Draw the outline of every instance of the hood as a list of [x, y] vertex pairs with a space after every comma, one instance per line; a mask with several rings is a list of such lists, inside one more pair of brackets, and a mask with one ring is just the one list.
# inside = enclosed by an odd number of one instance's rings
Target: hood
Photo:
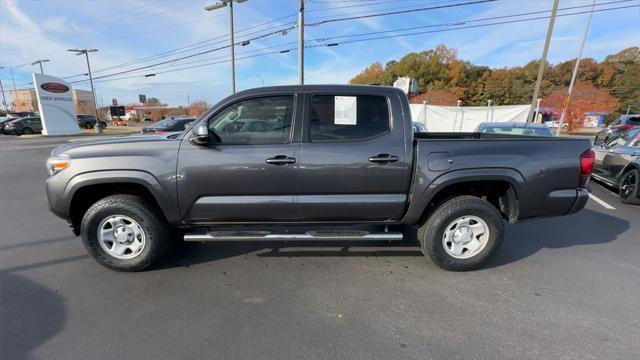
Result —
[[112, 145], [126, 146], [126, 144], [165, 141], [175, 141], [175, 133], [173, 134], [149, 135], [127, 135], [106, 137], [102, 137], [95, 139], [80, 140], [62, 144], [52, 150], [51, 155], [57, 155], [72, 149], [82, 148], [86, 148], [99, 145]]

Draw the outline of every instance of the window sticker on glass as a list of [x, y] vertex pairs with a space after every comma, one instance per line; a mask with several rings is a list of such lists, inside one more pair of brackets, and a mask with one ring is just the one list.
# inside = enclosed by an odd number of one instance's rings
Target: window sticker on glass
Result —
[[357, 97], [353, 96], [335, 96], [334, 101], [335, 106], [334, 123], [337, 125], [357, 125], [356, 117], [357, 119]]

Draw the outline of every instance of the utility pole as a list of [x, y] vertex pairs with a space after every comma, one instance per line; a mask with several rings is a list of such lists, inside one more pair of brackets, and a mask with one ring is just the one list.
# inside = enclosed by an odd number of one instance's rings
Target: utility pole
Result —
[[631, 105], [629, 105], [627, 111], [626, 110], [626, 115], [629, 115], [630, 111]]
[[88, 52], [96, 52], [99, 50], [91, 48], [93, 49], [71, 49], [67, 51], [75, 52], [77, 56], [84, 54], [86, 58], [86, 60], [91, 88], [93, 102], [96, 119], [95, 133], [99, 134], [102, 133], [102, 128], [98, 112], [94, 87], [92, 77], [89, 59]]
[[188, 93], [187, 94], [187, 108], [190, 104], [190, 97]]
[[532, 99], [531, 107], [529, 112], [527, 122], [532, 122], [533, 115], [533, 111], [536, 105], [539, 94], [540, 87], [543, 74], [546, 64], [547, 55], [553, 30], [557, 12], [559, 0], [554, 0], [546, 37], [543, 52], [542, 57], [540, 61], [536, 82]]
[[300, 3], [298, 17], [298, 68], [299, 84], [302, 85], [304, 84], [304, 0], [300, 0]]
[[535, 119], [533, 119], [533, 122], [537, 122], [538, 117], [539, 117], [540, 106], [541, 102], [542, 99], [538, 98], [537, 101], [535, 113]]
[[[2, 103], [6, 112], [8, 109], [5, 95], [4, 90], [2, 84], [1, 77], [0, 80], [0, 91], [2, 94], [3, 103]], [[0, 67], [0, 70], [4, 68], [5, 67]]]
[[231, 41], [230, 46], [231, 51], [232, 83], [232, 93], [236, 93], [235, 70], [235, 54], [234, 25], [233, 6], [233, 2], [242, 3], [248, 0], [221, 0], [214, 4], [206, 6], [204, 9], [207, 11], [212, 11], [229, 5], [230, 23], [230, 37]]
[[589, 33], [593, 15], [597, 0], [593, 0], [591, 11], [588, 18], [587, 24], [579, 51], [573, 71], [572, 76], [567, 95], [564, 102], [561, 117], [558, 126], [556, 130], [556, 136], [559, 136], [563, 125], [573, 89], [577, 75], [578, 70], [584, 47]]

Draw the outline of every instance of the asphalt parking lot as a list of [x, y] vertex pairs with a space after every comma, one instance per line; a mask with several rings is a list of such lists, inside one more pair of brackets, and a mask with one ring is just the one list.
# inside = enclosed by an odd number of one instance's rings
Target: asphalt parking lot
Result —
[[621, 204], [612, 191], [592, 182], [591, 191], [602, 202], [590, 201], [584, 210], [572, 216], [531, 221], [508, 226], [506, 242], [486, 270], [456, 274], [440, 270], [420, 254], [413, 239], [394, 244], [376, 243], [313, 244], [289, 242], [225, 244], [186, 244], [159, 269], [142, 273], [116, 273], [99, 266], [86, 253], [79, 239], [72, 235], [64, 222], [48, 212], [44, 190], [44, 161], [53, 146], [66, 140], [41, 138], [26, 140], [0, 135], [0, 359], [200, 359], [287, 359], [291, 358], [398, 359], [639, 359], [640, 351], [640, 208]]

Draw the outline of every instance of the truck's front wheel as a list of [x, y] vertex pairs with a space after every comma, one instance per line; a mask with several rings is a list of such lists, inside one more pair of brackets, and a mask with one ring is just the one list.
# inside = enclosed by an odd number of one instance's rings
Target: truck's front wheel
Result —
[[170, 229], [160, 214], [141, 198], [137, 196], [123, 194], [108, 196], [98, 201], [89, 208], [83, 218], [81, 225], [81, 235], [85, 246], [92, 257], [105, 267], [118, 271], [141, 271], [157, 263], [165, 253], [169, 240]]
[[473, 196], [459, 196], [442, 203], [421, 226], [418, 231], [418, 238], [421, 244], [421, 249], [435, 264], [444, 269], [454, 271], [467, 271], [481, 268], [498, 249], [503, 240], [504, 234], [504, 222], [498, 210], [487, 201]]

